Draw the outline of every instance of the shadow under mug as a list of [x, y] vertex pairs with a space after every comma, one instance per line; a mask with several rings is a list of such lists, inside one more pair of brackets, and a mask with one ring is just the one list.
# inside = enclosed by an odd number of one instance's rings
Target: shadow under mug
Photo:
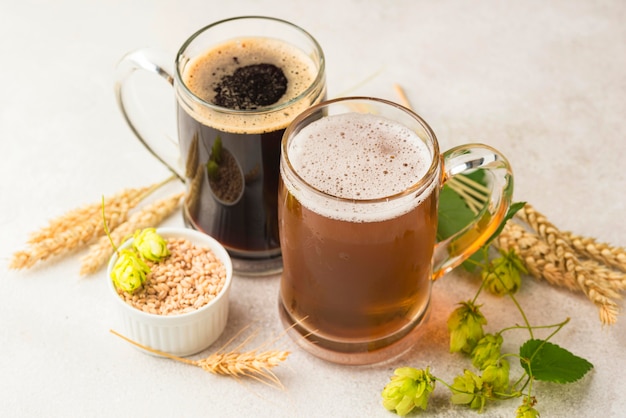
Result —
[[[130, 127], [146, 148], [186, 184], [186, 192], [183, 207], [185, 225], [214, 237], [225, 247], [231, 256], [235, 273], [246, 275], [265, 275], [282, 271], [282, 264], [277, 219], [277, 194], [281, 138], [287, 126], [301, 111], [325, 99], [326, 92], [324, 55], [317, 41], [304, 30], [288, 22], [270, 17], [246, 16], [223, 20], [204, 27], [185, 41], [173, 61], [165, 52], [152, 49], [142, 49], [128, 54], [118, 63], [115, 89], [118, 103]], [[137, 81], [132, 76], [139, 70], [158, 75], [172, 85], [175, 94], [178, 138], [174, 139], [157, 130], [142, 106], [148, 99], [139, 100]], [[279, 100], [274, 91], [264, 90], [266, 85], [278, 86], [277, 91], [284, 91]], [[282, 70], [282, 76], [266, 69], [268, 64]], [[254, 77], [255, 89], [244, 91], [249, 82]], [[253, 102], [238, 102], [238, 98], [245, 96]], [[214, 73], [214, 79], [197, 81]], [[205, 94], [216, 96], [209, 99]]]
[[[477, 144], [459, 146], [441, 154], [435, 134], [421, 117], [400, 105], [376, 98], [347, 97], [318, 104], [300, 114], [285, 132], [282, 144], [279, 196], [279, 221], [283, 260], [279, 304], [281, 318], [290, 335], [307, 351], [328, 361], [345, 364], [369, 364], [387, 360], [405, 352], [421, 337], [418, 325], [428, 316], [432, 282], [457, 266], [484, 244], [502, 222], [510, 206], [513, 190], [513, 175], [506, 158], [489, 146]], [[450, 178], [483, 169], [490, 191], [485, 206], [470, 225], [442, 242], [436, 242], [439, 190]]]

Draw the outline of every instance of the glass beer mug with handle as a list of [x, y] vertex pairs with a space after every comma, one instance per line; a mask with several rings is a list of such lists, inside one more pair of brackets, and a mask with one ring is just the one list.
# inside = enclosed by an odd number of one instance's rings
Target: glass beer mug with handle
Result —
[[[117, 68], [116, 93], [120, 108], [132, 130], [149, 151], [185, 182], [187, 190], [183, 206], [183, 214], [186, 225], [213, 236], [227, 249], [232, 258], [234, 271], [243, 275], [263, 275], [279, 272], [282, 268], [277, 219], [277, 194], [281, 138], [286, 127], [301, 111], [325, 99], [326, 92], [324, 55], [317, 41], [304, 30], [288, 22], [270, 17], [245, 16], [220, 21], [204, 27], [186, 40], [173, 61], [165, 53], [152, 49], [144, 49], [133, 52], [122, 58]], [[146, 96], [140, 96], [137, 81], [133, 76], [140, 71], [159, 75], [172, 85], [176, 99], [177, 139], [173, 140], [158, 130], [144, 112], [151, 104]]]
[[[298, 116], [285, 132], [282, 144], [279, 192], [279, 226], [284, 266], [280, 286], [279, 308], [282, 321], [290, 334], [306, 350], [329, 361], [347, 364], [363, 364], [383, 361], [402, 353], [422, 337], [419, 325], [427, 315], [433, 281], [458, 265], [484, 244], [503, 221], [511, 203], [513, 184], [513, 176], [508, 162], [499, 152], [486, 145], [468, 144], [441, 153], [434, 133], [421, 117], [400, 105], [376, 98], [349, 97], [329, 101], [314, 106]], [[483, 209], [472, 223], [444, 241], [436, 242], [439, 190], [449, 179], [479, 169], [484, 170], [490, 194]]]

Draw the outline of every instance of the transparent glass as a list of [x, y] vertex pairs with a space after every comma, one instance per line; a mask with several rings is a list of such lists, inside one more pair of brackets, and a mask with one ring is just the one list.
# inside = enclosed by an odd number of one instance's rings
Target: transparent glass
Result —
[[[325, 59], [321, 48], [315, 39], [304, 30], [284, 20], [258, 16], [244, 16], [216, 22], [196, 32], [181, 47], [174, 61], [168, 54], [152, 49], [142, 49], [126, 55], [118, 64], [115, 89], [119, 107], [132, 130], [147, 149], [187, 185], [187, 193], [184, 202], [183, 214], [186, 225], [215, 237], [228, 251], [232, 258], [235, 272], [242, 275], [264, 275], [278, 272], [283, 268], [278, 233], [276, 201], [279, 165], [280, 143], [285, 128], [301, 111], [325, 99]], [[234, 109], [217, 105], [189, 86], [199, 67], [212, 65], [218, 49], [236, 61], [244, 55], [253, 57], [273, 51], [289, 51], [290, 62], [281, 61], [279, 56], [266, 55], [260, 64], [277, 63], [288, 78], [287, 92], [275, 103], [248, 108]], [[146, 97], [139, 94], [138, 84], [133, 74], [155, 73], [172, 85], [176, 98], [177, 138], [172, 139], [155, 127], [157, 121], [147, 116], [151, 105]], [[304, 81], [296, 78], [294, 68], [305, 68], [308, 78]], [[290, 86], [299, 84], [304, 86], [289, 96]]]
[[[441, 154], [434, 132], [421, 117], [400, 105], [376, 98], [348, 97], [321, 103], [304, 112], [289, 126], [283, 137], [281, 159], [281, 180], [279, 184], [279, 221], [283, 260], [279, 304], [281, 318], [290, 335], [307, 351], [329, 361], [346, 364], [364, 364], [384, 361], [404, 352], [420, 337], [419, 325], [428, 315], [433, 281], [464, 261], [490, 237], [503, 220], [510, 205], [513, 187], [513, 175], [506, 158], [489, 146], [477, 144], [459, 146]], [[489, 198], [475, 221], [443, 242], [436, 242], [439, 189], [452, 177], [479, 169], [484, 170], [488, 179]], [[354, 186], [359, 193], [348, 194], [347, 190]], [[394, 141], [398, 131], [403, 141]], [[370, 166], [374, 160], [385, 163]]]

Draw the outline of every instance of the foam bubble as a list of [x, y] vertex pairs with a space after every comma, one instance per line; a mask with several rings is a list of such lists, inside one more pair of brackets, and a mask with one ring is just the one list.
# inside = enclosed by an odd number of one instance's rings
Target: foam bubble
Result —
[[[415, 132], [396, 122], [376, 115], [355, 113], [328, 116], [316, 121], [305, 127], [291, 141], [288, 152], [291, 164], [302, 179], [312, 186], [331, 196], [355, 200], [380, 199], [402, 192], [419, 181], [427, 172], [431, 163], [431, 153], [426, 145]], [[363, 205], [345, 205], [343, 209], [332, 199], [319, 199], [312, 196], [301, 196], [296, 188], [290, 189], [302, 203], [313, 210], [328, 216], [332, 212], [332, 217], [341, 217], [351, 221], [355, 213], [361, 214], [357, 217], [363, 219], [373, 207], [367, 208]], [[416, 206], [421, 200], [411, 195], [409, 204], [398, 201], [376, 206], [377, 210], [386, 211], [393, 208], [385, 217], [398, 216]], [[429, 188], [427, 196], [433, 189]], [[375, 218], [382, 215], [376, 213]]]

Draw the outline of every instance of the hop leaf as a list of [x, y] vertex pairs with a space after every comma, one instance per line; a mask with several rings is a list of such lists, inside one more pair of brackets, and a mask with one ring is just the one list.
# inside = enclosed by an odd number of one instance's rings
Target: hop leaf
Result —
[[158, 262], [167, 257], [170, 253], [167, 247], [167, 242], [157, 233], [155, 228], [145, 228], [145, 229], [135, 232], [132, 243], [132, 246], [143, 259]]
[[450, 352], [457, 352], [461, 351], [470, 354], [477, 343], [484, 335], [483, 326], [488, 322], [480, 311], [478, 306], [470, 301], [460, 303], [460, 307], [453, 311], [448, 319], [447, 325], [450, 332]]
[[428, 368], [422, 370], [409, 367], [403, 367], [395, 370], [390, 382], [385, 387], [382, 392], [383, 406], [390, 411], [395, 411], [399, 415], [403, 416], [407, 414], [416, 407], [426, 410], [429, 397], [435, 386], [435, 381]]
[[495, 335], [491, 334], [487, 334], [482, 338], [480, 339], [474, 348], [471, 353], [472, 359], [472, 363], [477, 369], [483, 370], [488, 365], [497, 361], [501, 354], [501, 348], [503, 341], [503, 337], [499, 334]]
[[555, 344], [546, 341], [535, 339], [530, 339], [520, 347], [521, 365], [529, 375], [538, 380], [559, 383], [568, 383], [576, 381], [583, 377], [593, 366], [590, 362], [583, 358], [577, 356]]
[[142, 286], [146, 279], [147, 275], [150, 271], [149, 267], [145, 264], [135, 252], [129, 249], [124, 249], [119, 252], [118, 258], [111, 272], [111, 278], [116, 288], [128, 293], [131, 293]]

